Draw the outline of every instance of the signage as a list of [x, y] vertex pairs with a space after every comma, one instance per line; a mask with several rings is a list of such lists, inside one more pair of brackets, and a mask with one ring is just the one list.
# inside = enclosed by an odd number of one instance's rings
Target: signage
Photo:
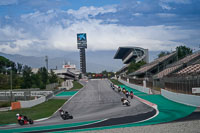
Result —
[[86, 33], [78, 33], [77, 36], [77, 45], [78, 49], [81, 48], [87, 48], [87, 38]]
[[77, 67], [74, 65], [63, 65], [63, 68], [71, 68], [75, 69]]
[[200, 88], [192, 88], [192, 93], [200, 93]]

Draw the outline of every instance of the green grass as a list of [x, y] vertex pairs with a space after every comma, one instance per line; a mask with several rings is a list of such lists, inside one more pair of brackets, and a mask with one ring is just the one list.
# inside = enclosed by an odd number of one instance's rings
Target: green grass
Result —
[[25, 115], [29, 118], [33, 119], [34, 120], [51, 116], [52, 114], [66, 102], [66, 100], [62, 99], [52, 99], [48, 101], [43, 103], [30, 108], [26, 108], [17, 110], [6, 111], [4, 112], [0, 112], [0, 124], [6, 124], [15, 123], [17, 122], [16, 118], [16, 114], [18, 113], [24, 115]]
[[77, 81], [73, 81], [73, 88], [70, 89], [70, 91], [73, 90], [78, 90], [82, 88], [84, 86], [82, 85]]
[[115, 79], [110, 79], [111, 82], [116, 85], [122, 85], [124, 84]]

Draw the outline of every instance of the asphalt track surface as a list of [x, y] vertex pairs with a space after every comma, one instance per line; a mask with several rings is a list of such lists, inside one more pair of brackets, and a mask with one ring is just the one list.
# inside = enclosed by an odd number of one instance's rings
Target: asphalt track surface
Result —
[[[96, 123], [76, 127], [62, 128], [58, 129], [34, 131], [35, 132], [49, 132], [67, 130], [89, 128], [115, 125], [131, 123], [141, 121], [149, 118], [155, 115], [156, 111], [152, 108], [141, 102], [135, 99], [129, 99], [131, 103], [131, 106], [127, 107], [122, 105], [120, 99], [124, 95], [115, 91], [114, 91], [110, 88], [110, 84], [108, 80], [90, 80], [86, 83], [87, 82], [82, 82], [85, 86], [70, 100], [66, 103], [63, 105], [62, 109], [66, 110], [71, 114], [73, 115], [74, 119], [66, 120], [62, 120], [59, 114], [59, 112], [54, 113], [51, 118], [47, 120], [39, 122], [34, 123], [36, 124], [30, 125], [25, 125], [24, 128], [27, 127], [34, 127], [54, 125], [80, 122], [98, 120], [103, 120], [103, 121]], [[16, 125], [8, 125], [10, 126], [0, 127], [0, 129], [13, 129], [21, 127], [22, 126]]]

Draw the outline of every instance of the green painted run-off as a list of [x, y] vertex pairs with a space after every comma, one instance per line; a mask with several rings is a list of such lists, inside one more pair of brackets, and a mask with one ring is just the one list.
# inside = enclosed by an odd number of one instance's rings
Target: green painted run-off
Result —
[[79, 91], [64, 91], [66, 92], [62, 92], [56, 95], [56, 96], [60, 97], [58, 96], [72, 96], [78, 92]]

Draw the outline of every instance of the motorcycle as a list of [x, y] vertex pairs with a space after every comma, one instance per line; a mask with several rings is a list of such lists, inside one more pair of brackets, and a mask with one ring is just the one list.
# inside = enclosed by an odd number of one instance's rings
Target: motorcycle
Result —
[[125, 100], [123, 104], [123, 105], [130, 106], [130, 102], [131, 101]]
[[130, 106], [130, 101], [124, 98], [121, 99], [122, 105]]
[[132, 98], [133, 100], [134, 95], [132, 90], [130, 93], [131, 100]]
[[63, 120], [72, 119], [73, 119], [73, 116], [68, 113], [67, 111], [65, 112], [64, 110], [60, 110], [60, 115]]
[[20, 126], [28, 124], [33, 124], [35, 122], [31, 119], [29, 119], [25, 116], [20, 116], [19, 115], [18, 120], [19, 125], [22, 125]]
[[130, 95], [131, 99], [133, 99], [133, 95]]
[[126, 95], [127, 99], [129, 96], [129, 92], [127, 91], [125, 95]]

